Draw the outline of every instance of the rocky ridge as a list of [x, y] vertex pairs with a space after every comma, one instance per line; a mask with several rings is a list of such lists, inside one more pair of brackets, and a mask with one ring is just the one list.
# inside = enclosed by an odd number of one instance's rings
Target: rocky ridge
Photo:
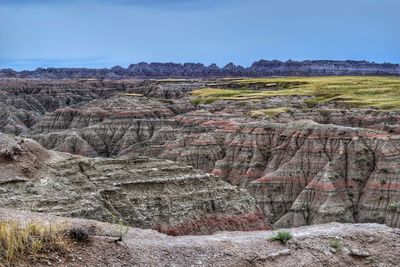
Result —
[[125, 68], [118, 66], [113, 67], [109, 69], [67, 68], [39, 68], [33, 71], [25, 71], [17, 72], [10, 69], [6, 69], [0, 70], [0, 77], [37, 78], [41, 79], [90, 78], [118, 79], [125, 78], [165, 78], [169, 77], [180, 78], [201, 78], [224, 77], [254, 77], [277, 76], [315, 76], [338, 75], [400, 75], [400, 66], [396, 64], [385, 63], [381, 64], [364, 61], [342, 61], [324, 60], [288, 61], [284, 62], [276, 60], [261, 60], [255, 62], [247, 68], [230, 63], [221, 68], [214, 64], [207, 66], [200, 63], [147, 63], [143, 62], [136, 64], [132, 64]]

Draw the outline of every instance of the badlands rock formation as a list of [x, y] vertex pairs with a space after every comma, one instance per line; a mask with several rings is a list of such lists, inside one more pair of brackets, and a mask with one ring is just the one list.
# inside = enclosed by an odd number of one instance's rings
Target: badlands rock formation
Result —
[[[208, 233], [218, 230], [243, 230], [267, 228], [271, 222], [276, 227], [289, 227], [332, 222], [383, 223], [393, 227], [400, 227], [400, 189], [398, 173], [400, 158], [399, 124], [400, 115], [399, 111], [385, 111], [368, 108], [349, 108], [339, 103], [329, 102], [310, 107], [307, 102], [311, 96], [275, 96], [246, 101], [221, 100], [208, 104], [194, 105], [190, 92], [193, 88], [226, 86], [226, 80], [167, 80], [125, 81], [93, 80], [39, 81], [7, 79], [0, 84], [5, 88], [1, 93], [1, 131], [36, 140], [46, 149], [41, 148], [43, 155], [51, 154], [63, 159], [37, 167], [47, 160], [29, 161], [16, 171], [21, 182], [4, 183], [8, 189], [2, 200], [7, 206], [39, 209], [44, 212], [106, 220], [122, 217], [132, 225], [157, 229], [173, 234]], [[52, 187], [40, 190], [41, 183], [33, 183], [33, 187], [38, 186], [40, 194], [36, 199], [22, 190], [14, 197], [10, 194], [14, 184], [31, 185], [24, 171], [49, 177], [50, 184], [61, 182], [60, 188], [71, 188], [60, 194], [60, 199], [51, 201]], [[284, 110], [272, 116], [256, 117], [251, 115], [251, 111], [284, 106]], [[253, 90], [271, 90], [265, 83], [252, 83]], [[5, 157], [18, 157], [18, 150], [5, 149]], [[84, 192], [70, 182], [76, 180], [83, 185]], [[47, 150], [66, 152], [83, 156], [74, 156]], [[155, 181], [141, 181], [147, 176]], [[131, 182], [140, 186], [130, 186]]]
[[395, 227], [400, 227], [398, 205], [400, 201], [399, 186], [397, 171], [400, 158], [400, 147], [399, 138], [382, 131], [359, 128], [320, 124], [310, 121], [301, 121], [285, 124], [268, 122], [260, 123], [224, 123], [222, 129], [209, 133], [185, 135], [165, 145], [165, 149], [159, 156], [182, 162], [224, 178], [233, 184], [248, 188], [271, 221], [278, 227], [296, 226], [334, 221], [349, 222], [380, 222]]
[[155, 229], [171, 235], [194, 234], [205, 234], [223, 230], [253, 230], [270, 229], [270, 225], [247, 191], [231, 185], [221, 179], [184, 165], [178, 165], [166, 160], [151, 159], [142, 157], [98, 158], [92, 159], [46, 150], [37, 143], [28, 139], [14, 138], [0, 133], [0, 202], [2, 207], [28, 210], [67, 216], [88, 218], [116, 223], [120, 221], [131, 226]]
[[[38, 123], [40, 118], [47, 112], [53, 112], [60, 108], [73, 107], [83, 104], [96, 99], [100, 105], [102, 100], [121, 94], [133, 96], [142, 95], [148, 97], [154, 97], [163, 99], [168, 99], [181, 97], [184, 93], [194, 88], [198, 88], [204, 86], [204, 82], [198, 81], [177, 81], [171, 84], [169, 80], [152, 82], [146, 81], [105, 81], [89, 79], [87, 80], [63, 80], [59, 81], [37, 80], [2, 79], [0, 82], [0, 131], [5, 133], [20, 134], [27, 131], [32, 127]], [[171, 105], [171, 109], [174, 109], [174, 105]], [[99, 114], [99, 120], [103, 114]], [[62, 110], [57, 112], [61, 114]], [[67, 122], [58, 122], [61, 124]]]
[[155, 101], [145, 97], [125, 95], [117, 96], [104, 100], [95, 100], [75, 108], [69, 107], [55, 110], [55, 112], [46, 114], [39, 123], [34, 126], [28, 134], [49, 149], [89, 156], [115, 156], [122, 150], [127, 148], [132, 145], [140, 143], [152, 138], [157, 131], [164, 129], [170, 129], [177, 124], [172, 118], [177, 114], [193, 110], [194, 106], [188, 101], [180, 101], [176, 100], [166, 101]]

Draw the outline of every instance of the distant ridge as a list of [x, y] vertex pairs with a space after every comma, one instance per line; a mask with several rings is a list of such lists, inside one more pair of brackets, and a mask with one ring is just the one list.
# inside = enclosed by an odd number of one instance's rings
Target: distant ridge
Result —
[[381, 64], [367, 61], [349, 61], [317, 60], [295, 61], [290, 60], [285, 62], [276, 60], [261, 60], [255, 62], [249, 67], [244, 67], [230, 63], [223, 67], [213, 64], [206, 66], [200, 63], [147, 63], [143, 62], [136, 64], [132, 64], [127, 68], [117, 66], [110, 68], [97, 69], [83, 68], [38, 68], [33, 71], [22, 71], [18, 72], [11, 69], [4, 69], [0, 70], [0, 78], [45, 78], [49, 79], [80, 78], [114, 79], [137, 78], [202, 78], [225, 77], [254, 77], [277, 76], [317, 76], [370, 75], [395, 76], [400, 76], [400, 64], [385, 63]]

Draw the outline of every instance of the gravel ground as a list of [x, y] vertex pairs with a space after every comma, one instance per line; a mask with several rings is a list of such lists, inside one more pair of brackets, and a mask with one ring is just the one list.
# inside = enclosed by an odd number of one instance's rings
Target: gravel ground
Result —
[[[25, 264], [19, 262], [18, 266], [169, 266], [383, 266], [400, 266], [400, 230], [377, 224], [345, 224], [333, 223], [288, 229], [293, 234], [293, 238], [285, 245], [277, 241], [268, 240], [279, 230], [271, 231], [239, 232], [223, 232], [205, 236], [186, 236], [174, 237], [165, 235], [152, 230], [129, 228], [123, 237], [123, 242], [113, 242], [123, 232], [119, 226], [87, 220], [58, 217], [42, 214], [0, 209], [0, 220], [37, 221], [48, 223], [66, 223], [89, 228], [92, 235], [90, 243], [74, 245], [69, 253], [62, 255], [52, 254], [30, 259]], [[333, 239], [339, 240], [342, 246], [336, 249], [331, 245]]]

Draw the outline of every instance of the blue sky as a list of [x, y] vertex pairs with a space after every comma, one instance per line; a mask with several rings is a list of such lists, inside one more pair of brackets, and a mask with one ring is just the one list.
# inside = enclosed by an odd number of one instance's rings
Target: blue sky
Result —
[[396, 0], [225, 0], [69, 0], [0, 0], [0, 68], [31, 69], [38, 67], [110, 67], [116, 65], [124, 66], [142, 61], [153, 62], [200, 62], [205, 64], [216, 63], [221, 66], [231, 62], [246, 66], [259, 59], [299, 60], [310, 59], [348, 59], [400, 63], [400, 1]]

